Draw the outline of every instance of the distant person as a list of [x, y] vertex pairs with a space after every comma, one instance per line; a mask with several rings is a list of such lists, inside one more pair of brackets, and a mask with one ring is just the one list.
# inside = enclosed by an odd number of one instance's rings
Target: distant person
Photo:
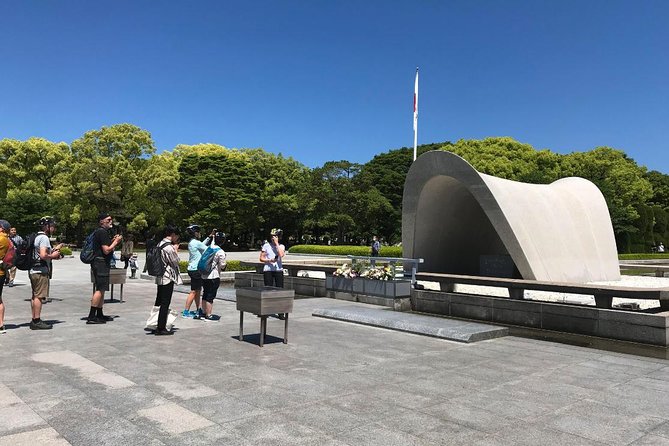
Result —
[[[22, 237], [18, 235], [16, 228], [12, 227], [9, 232], [9, 237], [15, 247], [20, 246], [24, 241]], [[9, 274], [6, 275], [6, 282], [8, 287], [13, 287], [17, 269], [16, 266], [12, 266], [9, 271]]]
[[376, 235], [374, 237], [373, 235], [373, 240], [371, 246], [371, 256], [374, 257], [378, 257], [380, 253], [380, 250], [381, 246], [379, 241]]
[[131, 274], [130, 279], [136, 279], [137, 264], [137, 260], [138, 258], [137, 254], [133, 252], [130, 257], [129, 261], [129, 265], [131, 270]]
[[663, 253], [665, 252], [665, 248], [663, 244], [663, 242], [660, 242], [657, 248], [657, 252], [659, 253]]
[[53, 217], [46, 216], [41, 218], [38, 223], [39, 228], [34, 243], [33, 257], [34, 263], [29, 272], [29, 276], [32, 290], [31, 303], [32, 319], [30, 325], [31, 330], [51, 329], [53, 325], [41, 320], [41, 314], [42, 304], [48, 301], [49, 295], [50, 282], [52, 271], [51, 261], [62, 258], [60, 251], [63, 245], [60, 244], [52, 248], [50, 238], [55, 233], [56, 223]]
[[116, 234], [112, 239], [110, 232], [113, 226], [113, 220], [110, 214], [103, 212], [98, 216], [98, 227], [94, 233], [95, 257], [91, 265], [91, 269], [94, 280], [94, 291], [91, 300], [91, 305], [86, 324], [103, 324], [114, 319], [112, 317], [103, 315], [104, 293], [109, 290], [109, 279], [113, 256], [115, 247], [122, 242], [122, 235]]
[[[10, 228], [10, 224], [5, 220], [0, 220], [0, 259], [4, 259], [4, 258], [8, 251], [10, 246], [9, 234]], [[9, 276], [9, 271], [5, 269], [5, 265], [0, 266], [0, 334], [7, 333], [4, 324], [4, 319], [5, 307], [2, 298], [2, 294], [5, 282], [5, 276]]]
[[270, 235], [270, 240], [264, 243], [260, 255], [260, 262], [264, 263], [263, 270], [264, 286], [273, 286], [283, 288], [284, 274], [282, 264], [282, 259], [285, 255], [285, 246], [280, 244], [279, 240], [282, 235], [282, 229], [272, 229]]
[[226, 268], [226, 252], [220, 247], [225, 243], [226, 237], [225, 233], [221, 232], [216, 232], [213, 237], [213, 241], [209, 247], [216, 251], [212, 260], [212, 266], [211, 271], [207, 276], [202, 278], [204, 292], [202, 297], [204, 313], [203, 320], [208, 321], [216, 320], [212, 317], [213, 303], [220, 285], [220, 280], [221, 274]]
[[[148, 257], [148, 254], [153, 247], [156, 246], [155, 233], [147, 231], [146, 234], [146, 239], [145, 246], [146, 254]], [[146, 258], [145, 256], [145, 261], [143, 269], [143, 273], [147, 273], [147, 265]]]
[[[201, 233], [201, 229], [199, 225], [195, 224], [191, 224], [186, 229], [187, 233], [191, 238], [188, 244], [189, 257], [187, 271], [190, 278], [190, 291], [187, 297], [184, 309], [182, 313], [182, 317], [187, 318], [194, 318], [198, 319], [204, 316], [204, 312], [202, 308], [200, 299], [203, 286], [202, 278], [201, 274], [198, 270], [198, 264], [202, 255], [210, 242], [210, 238], [204, 243], [200, 241]], [[195, 302], [195, 311], [190, 311], [190, 306]]]
[[128, 234], [126, 238], [123, 241], [121, 247], [121, 255], [120, 260], [124, 262], [124, 269], [128, 269], [130, 258], [134, 250], [134, 238], [132, 235]]
[[165, 267], [163, 275], [154, 279], [157, 286], [157, 293], [154, 305], [160, 307], [156, 330], [152, 331], [156, 336], [169, 335], [174, 335], [173, 331], [166, 328], [168, 314], [175, 283], [179, 284], [183, 283], [180, 276], [179, 265], [178, 244], [180, 233], [179, 229], [172, 225], [167, 225], [163, 232], [163, 237], [157, 246], [161, 248], [161, 258]]

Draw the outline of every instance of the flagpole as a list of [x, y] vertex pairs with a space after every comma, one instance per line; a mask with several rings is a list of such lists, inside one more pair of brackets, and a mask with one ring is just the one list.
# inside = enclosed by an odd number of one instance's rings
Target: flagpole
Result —
[[415, 161], [417, 157], [417, 139], [418, 117], [418, 66], [416, 69], [415, 83], [414, 100], [413, 128], [414, 130], [414, 145], [413, 160]]

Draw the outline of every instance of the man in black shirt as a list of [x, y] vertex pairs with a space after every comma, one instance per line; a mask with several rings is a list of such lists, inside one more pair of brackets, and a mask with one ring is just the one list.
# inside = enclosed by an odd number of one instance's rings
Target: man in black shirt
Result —
[[110, 267], [114, 249], [122, 240], [122, 236], [118, 234], [111, 238], [109, 231], [113, 224], [113, 219], [108, 213], [104, 212], [98, 217], [99, 227], [94, 234], [95, 256], [94, 260], [91, 265], [91, 268], [95, 284], [89, 315], [86, 324], [103, 324], [114, 319], [103, 314], [104, 292], [109, 290], [109, 283]]

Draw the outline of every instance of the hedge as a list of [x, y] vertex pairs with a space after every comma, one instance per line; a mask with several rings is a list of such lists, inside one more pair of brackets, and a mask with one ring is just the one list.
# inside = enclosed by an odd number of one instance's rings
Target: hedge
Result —
[[[335, 255], [344, 256], [348, 255], [361, 256], [369, 256], [371, 251], [370, 247], [366, 246], [338, 245], [334, 246], [322, 245], [296, 245], [289, 248], [289, 253]], [[402, 257], [402, 248], [397, 246], [382, 246], [380, 252], [380, 256], [385, 257]]]
[[645, 253], [647, 254], [639, 253], [634, 254], [619, 254], [619, 260], [646, 260], [669, 259], [669, 253], [653, 254]]
[[[254, 271], [255, 269], [254, 267], [242, 266], [240, 260], [228, 260], [227, 265], [226, 272], [243, 271]], [[187, 271], [188, 261], [183, 260], [179, 262], [179, 268], [181, 273], [186, 273]]]

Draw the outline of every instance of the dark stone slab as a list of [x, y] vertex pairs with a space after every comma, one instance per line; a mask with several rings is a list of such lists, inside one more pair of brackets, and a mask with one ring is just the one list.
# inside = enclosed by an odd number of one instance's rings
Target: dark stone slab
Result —
[[508, 335], [508, 328], [465, 321], [442, 318], [410, 313], [388, 311], [383, 309], [365, 308], [355, 306], [317, 309], [311, 314], [315, 316], [351, 322], [418, 334], [467, 343], [496, 338]]

